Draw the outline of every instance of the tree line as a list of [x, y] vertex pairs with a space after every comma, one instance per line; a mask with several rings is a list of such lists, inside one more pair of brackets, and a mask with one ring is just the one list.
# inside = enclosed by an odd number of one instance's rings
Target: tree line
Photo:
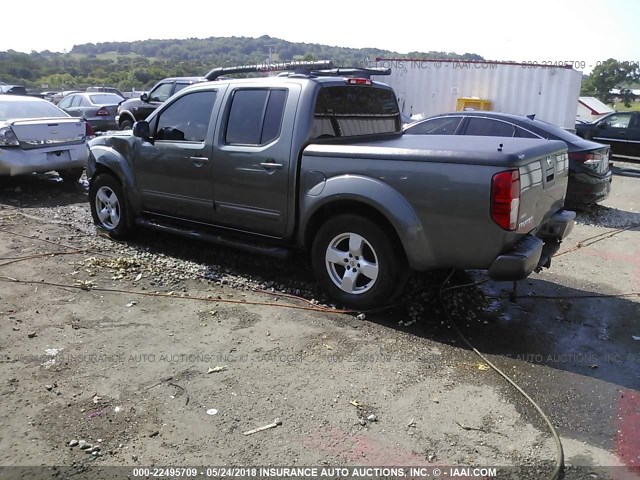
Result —
[[[581, 95], [586, 96], [593, 96], [605, 103], [612, 104], [615, 98], [619, 98], [627, 107], [631, 107], [631, 102], [636, 100], [636, 96], [632, 91], [640, 82], [640, 67], [638, 62], [620, 61], [610, 58], [596, 66], [588, 77], [582, 82], [581, 91]], [[618, 93], [612, 93], [613, 89], [618, 90]]]
[[0, 81], [10, 84], [20, 84], [34, 91], [44, 89], [55, 90], [78, 89], [90, 86], [112, 86], [124, 91], [135, 89], [147, 89], [160, 79], [173, 76], [201, 76], [214, 67], [223, 66], [266, 63], [270, 58], [274, 63], [297, 60], [331, 60], [341, 66], [360, 66], [379, 57], [396, 57], [473, 60], [480, 61], [484, 60], [481, 56], [471, 53], [459, 54], [443, 52], [411, 52], [405, 55], [386, 50], [367, 48], [360, 49], [291, 42], [267, 36], [258, 38], [240, 37], [213, 37], [202, 39], [149, 40], [130, 42], [116, 42], [90, 43], [74, 46], [70, 52], [60, 53], [47, 51], [22, 53], [11, 50], [0, 52]]

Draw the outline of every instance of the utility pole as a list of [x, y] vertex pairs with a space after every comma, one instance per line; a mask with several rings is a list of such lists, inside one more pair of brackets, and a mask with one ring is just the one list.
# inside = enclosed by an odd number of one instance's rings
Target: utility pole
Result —
[[266, 46], [269, 50], [268, 60], [268, 64], [272, 64], [273, 63], [272, 59], [274, 51], [274, 47], [275, 49], [276, 45], [266, 45]]

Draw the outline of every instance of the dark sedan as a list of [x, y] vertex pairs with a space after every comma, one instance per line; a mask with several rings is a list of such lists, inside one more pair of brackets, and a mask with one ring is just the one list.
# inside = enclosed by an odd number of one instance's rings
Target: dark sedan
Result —
[[6, 85], [0, 85], [0, 94], [4, 94], [23, 95], [25, 96], [29, 94], [28, 93], [25, 87], [20, 85], [8, 85], [4, 84]]
[[591, 123], [582, 123], [576, 124], [576, 132], [580, 137], [593, 140], [610, 145], [612, 153], [617, 154], [635, 156], [640, 156], [640, 112], [615, 112], [606, 115]]
[[100, 92], [83, 92], [69, 94], [60, 101], [57, 106], [72, 116], [85, 118], [95, 131], [99, 131], [114, 130], [118, 128], [115, 119], [118, 106], [124, 99], [117, 94]]
[[584, 139], [552, 124], [524, 116], [494, 112], [466, 111], [439, 115], [413, 123], [405, 128], [405, 134], [466, 135], [535, 138], [564, 141], [568, 145], [569, 159], [569, 178], [566, 203], [573, 206], [592, 204], [604, 200], [610, 193], [612, 176], [609, 166], [609, 146]]

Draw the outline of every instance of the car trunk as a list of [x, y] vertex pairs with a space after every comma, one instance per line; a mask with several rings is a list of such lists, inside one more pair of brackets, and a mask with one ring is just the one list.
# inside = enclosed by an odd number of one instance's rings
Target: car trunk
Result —
[[86, 133], [86, 129], [85, 122], [72, 118], [60, 117], [62, 118], [49, 118], [22, 120], [18, 120], [11, 122], [11, 127], [17, 139], [20, 143], [21, 148], [26, 149], [61, 146], [83, 143]]

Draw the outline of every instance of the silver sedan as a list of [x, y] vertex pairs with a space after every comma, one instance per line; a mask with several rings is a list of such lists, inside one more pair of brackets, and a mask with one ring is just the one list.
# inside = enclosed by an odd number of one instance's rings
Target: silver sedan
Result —
[[73, 118], [48, 101], [33, 97], [8, 95], [0, 95], [0, 175], [12, 176], [37, 172], [57, 171], [65, 182], [76, 182], [82, 174], [87, 162], [89, 151], [86, 138], [94, 133], [84, 119]]
[[125, 98], [113, 93], [97, 92], [84, 92], [82, 93], [73, 93], [68, 95], [58, 103], [58, 107], [73, 117], [82, 117], [91, 125], [94, 131], [100, 131], [117, 130], [118, 126], [115, 120], [117, 112], [118, 106]]

